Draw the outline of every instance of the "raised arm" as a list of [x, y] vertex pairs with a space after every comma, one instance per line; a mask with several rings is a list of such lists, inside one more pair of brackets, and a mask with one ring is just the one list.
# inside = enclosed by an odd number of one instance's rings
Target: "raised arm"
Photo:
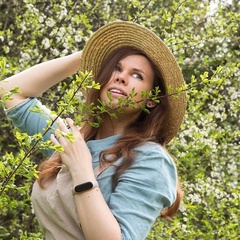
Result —
[[23, 101], [29, 97], [36, 97], [51, 87], [77, 71], [79, 68], [81, 56], [81, 52], [77, 52], [70, 55], [52, 60], [34, 66], [26, 70], [8, 78], [0, 82], [0, 98], [9, 91], [15, 87], [19, 87], [19, 93], [13, 94], [11, 97], [14, 99], [5, 102], [6, 107], [9, 108], [14, 106]]

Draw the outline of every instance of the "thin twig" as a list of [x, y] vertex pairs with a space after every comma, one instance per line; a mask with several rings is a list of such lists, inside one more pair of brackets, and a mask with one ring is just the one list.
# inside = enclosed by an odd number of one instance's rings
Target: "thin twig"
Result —
[[132, 21], [135, 22], [137, 22], [139, 16], [146, 8], [150, 3], [152, 0], [149, 0], [145, 5], [138, 13], [139, 14], [135, 16]]
[[[0, 192], [0, 196], [1, 196], [5, 189], [7, 184], [20, 167], [23, 163], [27, 157], [28, 157], [38, 149], [35, 149], [35, 148], [41, 140], [42, 139], [38, 139], [28, 151], [20, 161], [19, 163], [13, 171], [7, 176], [2, 184], [1, 190]], [[65, 109], [62, 109], [52, 121], [50, 125], [48, 127], [43, 134], [42, 137], [44, 137], [49, 130], [50, 130], [53, 125], [62, 114], [63, 113]], [[88, 77], [90, 73], [88, 73], [84, 78], [80, 85], [79, 86], [75, 91], [69, 101], [70, 102], [71, 102], [77, 93], [82, 87], [82, 85], [84, 82]]]
[[[17, 166], [7, 177], [3, 183], [2, 186], [0, 193], [0, 197], [3, 192], [7, 184], [12, 177], [20, 167], [26, 158], [28, 157], [38, 149], [34, 149], [37, 145], [41, 140], [42, 139], [38, 139], [30, 149], [25, 155]], [[173, 92], [162, 96], [158, 96], [157, 99], [166, 98], [164, 97], [169, 97], [180, 94], [189, 90], [193, 88], [205, 84], [202, 82], [200, 83], [196, 83], [190, 86], [179, 91]], [[143, 99], [140, 100], [135, 102], [131, 102], [127, 104], [124, 104], [115, 108], [114, 108], [107, 112], [110, 114], [128, 106], [133, 103], [137, 104], [142, 102], [145, 100]], [[52, 122], [45, 131], [42, 136], [43, 138], [49, 130], [50, 130], [53, 125], [62, 114], [63, 113], [65, 109], [62, 109], [52, 121]], [[79, 86], [74, 92], [69, 101], [70, 102], [71, 102], [77, 93], [82, 87], [82, 85], [84, 82], [88, 77], [90, 73], [88, 73], [84, 78], [80, 85]], [[103, 112], [100, 111], [95, 115], [82, 120], [82, 122], [88, 122], [93, 118], [95, 118], [101, 115]], [[216, 71], [211, 78], [212, 78], [216, 75], [217, 71]]]

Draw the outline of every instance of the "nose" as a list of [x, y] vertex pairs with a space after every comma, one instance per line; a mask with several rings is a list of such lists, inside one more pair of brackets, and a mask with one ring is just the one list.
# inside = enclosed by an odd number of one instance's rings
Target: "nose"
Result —
[[114, 82], [116, 82], [120, 83], [124, 85], [126, 85], [127, 81], [127, 77], [126, 77], [124, 72], [117, 72], [115, 76]]

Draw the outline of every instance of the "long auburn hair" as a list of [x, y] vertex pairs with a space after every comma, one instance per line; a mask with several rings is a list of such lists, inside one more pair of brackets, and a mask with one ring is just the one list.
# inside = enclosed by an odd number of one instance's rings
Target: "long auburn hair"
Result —
[[[113, 147], [105, 150], [100, 153], [100, 164], [104, 163], [113, 164], [122, 156], [122, 162], [116, 166], [116, 171], [112, 178], [113, 187], [116, 186], [118, 179], [122, 172], [131, 167], [135, 160], [134, 155], [134, 149], [138, 146], [142, 145], [148, 141], [151, 141], [159, 144], [165, 148], [166, 142], [164, 135], [164, 130], [162, 124], [168, 110], [168, 97], [161, 97], [160, 101], [153, 109], [149, 109], [150, 113], [142, 111], [136, 121], [126, 126], [123, 133]], [[126, 46], [117, 49], [108, 55], [102, 63], [100, 68], [94, 80], [100, 84], [102, 89], [107, 84], [115, 67], [119, 61], [130, 55], [142, 55], [148, 59], [154, 71], [154, 78], [153, 89], [157, 86], [161, 90], [159, 94], [162, 96], [166, 96], [166, 87], [162, 79], [161, 74], [155, 65], [144, 53], [137, 49]], [[55, 157], [52, 157], [39, 165], [39, 174], [38, 183], [43, 189], [45, 184], [48, 180], [55, 178], [61, 168], [62, 163], [60, 155], [56, 153]], [[178, 212], [183, 194], [179, 183], [178, 181], [176, 192], [177, 190], [177, 197], [174, 203], [170, 206], [166, 208], [161, 212], [161, 216], [169, 220]], [[85, 142], [94, 138], [99, 130], [88, 124], [84, 124], [80, 132], [84, 134]], [[99, 104], [98, 99], [100, 99], [100, 90], [91, 89], [87, 94], [86, 99], [86, 104], [94, 103], [95, 105]], [[114, 156], [110, 161], [107, 157], [108, 155]], [[102, 120], [107, 116], [102, 114]], [[93, 121], [97, 121], [97, 119], [93, 119]]]

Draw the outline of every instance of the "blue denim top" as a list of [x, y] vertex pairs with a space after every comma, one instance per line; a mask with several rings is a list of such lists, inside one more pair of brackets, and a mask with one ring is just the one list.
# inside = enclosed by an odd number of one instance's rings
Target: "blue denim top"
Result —
[[[122, 173], [118, 180], [116, 188], [112, 192], [112, 177], [115, 172], [115, 167], [112, 166], [100, 174], [97, 179], [102, 193], [106, 202], [119, 224], [122, 232], [122, 238], [126, 240], [141, 240], [146, 238], [153, 224], [163, 209], [171, 205], [176, 200], [177, 175], [175, 165], [172, 159], [166, 151], [158, 144], [152, 142], [148, 142], [143, 145], [135, 149], [135, 162], [131, 167]], [[70, 240], [81, 239], [81, 233], [80, 221], [78, 218], [73, 197], [71, 193], [71, 177], [65, 166], [54, 181], [48, 185], [49, 191], [40, 188], [36, 181], [33, 187], [32, 199], [35, 213], [44, 232], [46, 239], [66, 239]], [[35, 98], [30, 98], [18, 105], [7, 110], [8, 117], [12, 119], [14, 125], [31, 136], [39, 132], [43, 133], [47, 125], [46, 123], [51, 117], [51, 111], [43, 105]], [[113, 146], [121, 135], [115, 135], [104, 139], [87, 141], [87, 144], [92, 155], [93, 169], [99, 164], [99, 156], [100, 152]], [[50, 149], [42, 151], [46, 156], [50, 156], [54, 152]], [[53, 130], [49, 130], [45, 135], [43, 141], [48, 140]], [[43, 111], [37, 113], [30, 111], [36, 106]], [[121, 162], [121, 158], [116, 163]]]

